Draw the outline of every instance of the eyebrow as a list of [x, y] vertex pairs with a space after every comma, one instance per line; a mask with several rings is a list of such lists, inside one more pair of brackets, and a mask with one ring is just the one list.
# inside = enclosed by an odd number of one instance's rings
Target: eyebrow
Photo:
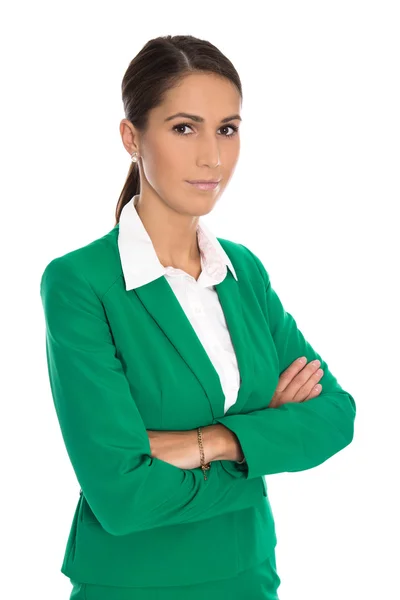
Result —
[[[205, 121], [205, 119], [204, 118], [197, 115], [194, 115], [183, 112], [179, 112], [166, 118], [165, 122], [173, 119], [177, 117], [182, 117], [187, 118], [200, 123]], [[236, 114], [231, 116], [221, 119], [221, 123], [223, 123], [236, 119], [242, 121], [242, 119], [240, 115]]]

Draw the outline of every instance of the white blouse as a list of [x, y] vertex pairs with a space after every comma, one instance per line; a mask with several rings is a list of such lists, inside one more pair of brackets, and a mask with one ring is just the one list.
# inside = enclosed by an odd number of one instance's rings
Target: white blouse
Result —
[[215, 368], [219, 376], [225, 396], [225, 413], [236, 400], [240, 382], [239, 370], [234, 349], [225, 318], [214, 286], [224, 280], [228, 267], [237, 281], [237, 276], [230, 260], [217, 239], [200, 218], [198, 222], [197, 236], [201, 259], [201, 274], [197, 280], [186, 272], [171, 266], [165, 267], [160, 263], [151, 239], [136, 210], [139, 195], [135, 195], [122, 209], [119, 222], [118, 247], [127, 291], [142, 286], [164, 275], [170, 285]]

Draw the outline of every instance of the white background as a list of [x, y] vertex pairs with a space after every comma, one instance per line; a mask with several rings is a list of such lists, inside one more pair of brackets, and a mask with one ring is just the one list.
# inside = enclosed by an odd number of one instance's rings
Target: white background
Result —
[[128, 2], [14, 2], [1, 10], [1, 137], [2, 391], [1, 447], [2, 464], [1, 531], [2, 561], [1, 596], [8, 599], [69, 599], [71, 583], [59, 570], [80, 488], [63, 444], [50, 392], [45, 355], [44, 321], [39, 291], [40, 276], [49, 260], [84, 245], [108, 232], [114, 225], [114, 210], [131, 161], [118, 134], [123, 115], [120, 84], [129, 62], [150, 38], [170, 34], [190, 34], [210, 41], [232, 60], [241, 77], [244, 95], [240, 158], [234, 177], [212, 213], [204, 217], [217, 236], [245, 244], [261, 258], [286, 309], [291, 312], [310, 343], [322, 355], [342, 386], [354, 396], [358, 408], [354, 443], [315, 469], [267, 477], [278, 536], [277, 555], [281, 600], [395, 600], [400, 598], [399, 565], [399, 326], [399, 224], [400, 92], [399, 88], [400, 24], [398, 2], [339, 1], [333, 2], [168, 2], [160, 5]]

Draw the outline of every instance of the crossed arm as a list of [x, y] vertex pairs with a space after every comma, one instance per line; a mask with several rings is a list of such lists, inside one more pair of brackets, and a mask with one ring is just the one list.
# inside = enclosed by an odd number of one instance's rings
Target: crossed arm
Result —
[[[76, 268], [68, 256], [55, 259], [47, 266], [42, 276], [40, 288], [46, 323], [46, 349], [49, 377], [56, 412], [67, 451], [83, 493], [99, 523], [112, 535], [124, 535], [140, 530], [201, 520], [225, 513], [255, 506], [260, 496], [260, 475], [313, 468], [352, 442], [355, 404], [351, 395], [342, 389], [322, 359], [305, 340], [291, 315], [284, 310], [260, 262], [252, 255], [264, 277], [266, 298], [266, 312], [279, 357], [281, 373], [297, 356], [321, 359], [323, 394], [304, 403], [285, 404], [277, 408], [267, 408], [244, 414], [224, 416], [202, 431], [206, 439], [206, 461], [214, 460], [205, 482], [201, 471], [199, 450], [193, 432], [185, 432], [191, 467], [178, 467], [162, 458], [165, 447], [154, 442], [155, 457], [152, 452], [153, 435], [148, 433], [135, 403], [121, 363], [117, 356], [104, 307], [88, 281]], [[243, 451], [247, 462], [240, 466], [236, 461]]]

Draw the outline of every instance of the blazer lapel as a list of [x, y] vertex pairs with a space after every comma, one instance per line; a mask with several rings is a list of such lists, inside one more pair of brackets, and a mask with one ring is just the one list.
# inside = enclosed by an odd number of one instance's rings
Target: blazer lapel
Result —
[[[185, 312], [179, 302], [165, 277], [163, 276], [128, 293], [136, 293], [145, 308], [154, 319], [197, 378], [206, 393], [214, 418], [224, 416], [224, 404], [225, 398], [219, 376], [216, 370]], [[252, 354], [238, 284], [229, 270], [223, 281], [215, 286], [218, 294], [237, 357], [241, 379], [241, 384], [235, 404], [229, 408], [226, 414], [233, 414], [238, 412], [245, 402], [252, 389], [253, 371]]]
[[249, 333], [245, 317], [245, 311], [238, 283], [229, 269], [223, 281], [215, 286], [231, 337], [238, 363], [241, 380], [237, 398], [235, 403], [230, 407], [226, 413], [228, 415], [239, 413], [253, 390], [254, 382], [254, 371], [253, 350]]

